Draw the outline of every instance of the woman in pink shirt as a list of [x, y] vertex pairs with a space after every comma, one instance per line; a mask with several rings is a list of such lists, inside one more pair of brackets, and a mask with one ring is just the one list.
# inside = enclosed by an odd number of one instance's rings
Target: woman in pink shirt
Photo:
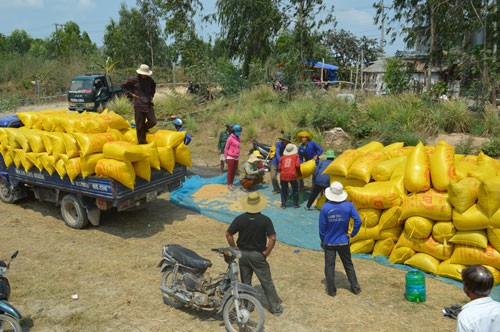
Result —
[[233, 183], [236, 173], [237, 168], [238, 170], [238, 164], [240, 153], [240, 135], [243, 128], [239, 125], [234, 125], [232, 128], [232, 132], [227, 140], [224, 151], [224, 155], [228, 166], [227, 177], [228, 188], [233, 191]]

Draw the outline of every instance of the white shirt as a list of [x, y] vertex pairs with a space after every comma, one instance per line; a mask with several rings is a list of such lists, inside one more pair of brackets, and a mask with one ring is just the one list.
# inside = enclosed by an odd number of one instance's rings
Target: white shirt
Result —
[[457, 328], [456, 332], [500, 332], [500, 302], [496, 302], [490, 297], [483, 297], [471, 301], [463, 306], [461, 311], [458, 316]]

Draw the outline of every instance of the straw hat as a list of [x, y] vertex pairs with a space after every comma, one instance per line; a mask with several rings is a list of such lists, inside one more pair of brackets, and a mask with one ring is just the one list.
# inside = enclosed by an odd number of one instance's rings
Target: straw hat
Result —
[[339, 182], [333, 182], [330, 187], [325, 190], [325, 194], [326, 198], [330, 201], [337, 202], [341, 202], [345, 201], [348, 195], [343, 189], [343, 185]]
[[267, 197], [263, 194], [259, 192], [253, 192], [241, 198], [240, 202], [244, 211], [250, 213], [257, 213], [262, 211], [267, 205], [268, 201]]
[[336, 156], [334, 150], [327, 150], [324, 155], [324, 158], [327, 159], [334, 159]]
[[141, 64], [139, 68], [135, 71], [139, 74], [142, 75], [151, 76], [153, 72], [151, 71], [149, 66], [145, 64]]
[[253, 163], [260, 160], [255, 154], [251, 154], [248, 160], [249, 163]]
[[302, 140], [301, 139], [301, 137], [307, 137], [310, 142], [313, 138], [312, 134], [308, 133], [310, 132], [304, 131], [302, 131], [298, 133], [297, 132], [296, 139], [298, 141]]
[[298, 153], [298, 149], [296, 145], [291, 143], [287, 144], [284, 152], [282, 153], [286, 156], [293, 155]]

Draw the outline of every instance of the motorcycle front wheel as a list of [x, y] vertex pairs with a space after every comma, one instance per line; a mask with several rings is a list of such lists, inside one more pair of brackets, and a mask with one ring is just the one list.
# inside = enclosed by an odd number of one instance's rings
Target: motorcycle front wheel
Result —
[[227, 332], [258, 332], [263, 331], [264, 323], [265, 319], [264, 310], [260, 302], [254, 297], [252, 295], [241, 293], [239, 296], [239, 302], [240, 320], [237, 316], [236, 307], [234, 296], [230, 297], [225, 304], [223, 311], [223, 319]]
[[21, 326], [20, 325], [18, 321], [14, 318], [10, 316], [2, 314], [0, 314], [0, 331], [5, 332], [22, 332]]
[[[178, 286], [182, 285], [182, 278], [178, 278], [182, 276], [182, 274], [178, 272], [177, 276], [174, 280], [174, 267], [169, 267], [164, 270], [162, 274], [160, 283], [161, 287], [172, 288], [178, 287]], [[184, 303], [173, 296], [163, 293], [163, 299], [166, 304], [171, 306], [176, 309], [181, 309], [184, 305]]]

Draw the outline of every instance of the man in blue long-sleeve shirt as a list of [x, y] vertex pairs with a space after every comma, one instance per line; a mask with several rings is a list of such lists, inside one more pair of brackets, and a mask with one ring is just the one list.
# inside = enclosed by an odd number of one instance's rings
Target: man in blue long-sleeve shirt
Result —
[[[351, 291], [356, 295], [360, 293], [361, 289], [358, 283], [351, 257], [350, 246], [350, 239], [357, 234], [361, 226], [361, 220], [359, 214], [351, 201], [346, 201], [347, 194], [343, 189], [342, 183], [334, 182], [330, 187], [325, 190], [325, 195], [327, 200], [321, 209], [319, 219], [319, 233], [321, 244], [325, 254], [325, 276], [327, 288], [327, 293], [331, 296], [336, 296], [335, 275], [335, 261], [337, 251], [341, 259], [349, 282], [351, 286]], [[354, 220], [354, 226], [352, 231], [349, 235], [349, 222], [351, 218]]]

